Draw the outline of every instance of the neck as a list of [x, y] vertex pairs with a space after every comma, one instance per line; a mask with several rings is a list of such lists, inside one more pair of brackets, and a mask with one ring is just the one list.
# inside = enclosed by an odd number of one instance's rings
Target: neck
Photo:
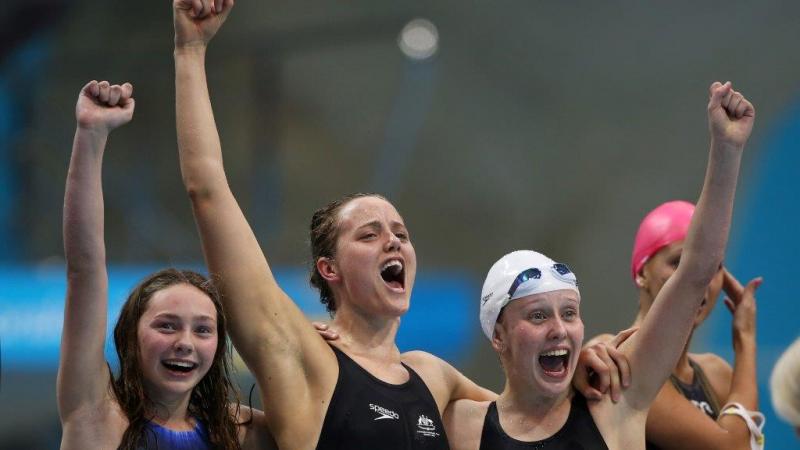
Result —
[[337, 311], [332, 325], [340, 335], [337, 346], [355, 354], [372, 358], [389, 359], [399, 361], [400, 353], [396, 345], [395, 340], [400, 322], [400, 317], [377, 317], [365, 313], [349, 306], [345, 302]]
[[[147, 413], [150, 420], [166, 428], [178, 431], [185, 430], [190, 430], [194, 428], [194, 422], [188, 413], [188, 406], [192, 391], [177, 396], [163, 397], [153, 401], [153, 406]], [[158, 398], [156, 396], [151, 398]]]
[[561, 393], [554, 396], [542, 394], [530, 381], [530, 377], [516, 377], [507, 375], [505, 388], [497, 400], [498, 409], [508, 413], [522, 416], [533, 423], [539, 423], [551, 419], [557, 419], [563, 411], [568, 412], [570, 400], [572, 393], [570, 387]]

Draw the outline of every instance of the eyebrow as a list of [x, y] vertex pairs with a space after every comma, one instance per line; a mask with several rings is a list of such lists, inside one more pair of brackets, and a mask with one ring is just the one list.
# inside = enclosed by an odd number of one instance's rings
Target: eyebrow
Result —
[[378, 220], [374, 220], [367, 223], [361, 225], [356, 228], [356, 230], [360, 230], [364, 228], [371, 228], [375, 230], [379, 230], [382, 229], [382, 225], [380, 221]]
[[[169, 313], [161, 313], [154, 316], [154, 319], [166, 319], [173, 320], [182, 321], [182, 317], [175, 314]], [[203, 314], [199, 314], [201, 315], [196, 315], [192, 317], [192, 321], [205, 321], [216, 322], [215, 318], [211, 316]]]

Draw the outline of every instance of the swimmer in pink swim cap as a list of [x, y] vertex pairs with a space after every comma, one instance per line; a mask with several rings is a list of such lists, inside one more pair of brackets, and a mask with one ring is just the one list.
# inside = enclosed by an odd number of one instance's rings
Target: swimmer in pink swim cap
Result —
[[[763, 444], [763, 416], [757, 413], [758, 405], [756, 376], [755, 311], [754, 293], [761, 282], [760, 278], [752, 279], [744, 288], [721, 264], [718, 272], [707, 286], [694, 322], [695, 329], [704, 321], [713, 308], [721, 291], [726, 293], [726, 305], [733, 315], [733, 327], [735, 362], [733, 369], [723, 358], [711, 353], [697, 354], [688, 352], [691, 342], [691, 336], [674, 370], [654, 401], [647, 419], [646, 432], [648, 450], [663, 449], [705, 448], [710, 449], [759, 448], [759, 438]], [[631, 263], [631, 275], [639, 293], [639, 309], [633, 326], [638, 327], [643, 323], [657, 296], [678, 267], [684, 248], [684, 243], [696, 206], [686, 201], [676, 200], [661, 204], [646, 215], [639, 226], [634, 242]], [[613, 335], [601, 335], [591, 340], [588, 345], [613, 338]]]

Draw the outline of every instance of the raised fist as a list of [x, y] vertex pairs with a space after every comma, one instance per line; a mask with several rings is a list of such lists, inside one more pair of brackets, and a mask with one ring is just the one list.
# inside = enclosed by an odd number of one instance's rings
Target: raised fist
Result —
[[122, 85], [111, 85], [106, 81], [97, 82], [93, 80], [85, 85], [81, 90], [76, 106], [76, 119], [80, 128], [108, 132], [130, 121], [133, 115], [135, 103], [132, 97], [133, 87], [129, 82]]
[[234, 4], [234, 0], [173, 0], [173, 6], [175, 37], [175, 48], [197, 47], [204, 47], [212, 39], [227, 17]]
[[755, 117], [755, 110], [752, 104], [738, 92], [733, 90], [731, 82], [722, 83], [714, 82], [709, 89], [710, 95], [708, 110], [709, 129], [713, 140], [720, 143], [726, 143], [743, 148], [750, 135]]

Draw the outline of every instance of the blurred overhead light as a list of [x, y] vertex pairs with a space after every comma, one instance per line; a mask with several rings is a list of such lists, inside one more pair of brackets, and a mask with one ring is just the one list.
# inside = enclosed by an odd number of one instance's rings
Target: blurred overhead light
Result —
[[427, 19], [418, 18], [410, 21], [402, 30], [398, 38], [398, 44], [403, 53], [409, 58], [417, 60], [423, 60], [432, 56], [437, 52], [439, 36], [435, 25]]

